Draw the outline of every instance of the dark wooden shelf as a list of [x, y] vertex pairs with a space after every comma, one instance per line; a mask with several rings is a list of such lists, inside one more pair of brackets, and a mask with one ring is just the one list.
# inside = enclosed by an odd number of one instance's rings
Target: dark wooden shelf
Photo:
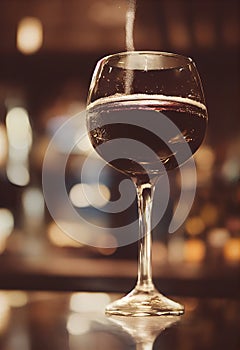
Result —
[[[113, 292], [125, 293], [131, 290], [136, 282], [137, 270], [137, 262], [129, 260], [114, 260], [110, 258], [106, 259], [80, 258], [64, 256], [38, 257], [28, 257], [5, 255], [0, 258], [0, 289], [55, 291], [90, 291]], [[236, 298], [240, 298], [240, 275], [238, 267], [226, 267], [219, 269], [212, 267], [201, 266], [186, 264], [179, 264], [176, 266], [166, 264], [164, 265], [154, 264], [153, 268], [154, 274], [154, 281], [157, 288], [167, 295], [175, 295], [189, 297], [215, 297]]]

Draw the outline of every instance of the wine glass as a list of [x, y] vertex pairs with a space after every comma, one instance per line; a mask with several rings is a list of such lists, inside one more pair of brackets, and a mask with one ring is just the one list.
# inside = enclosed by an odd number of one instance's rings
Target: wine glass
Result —
[[180, 320], [180, 316], [164, 316], [160, 317], [156, 316], [148, 317], [125, 317], [113, 315], [109, 319], [112, 323], [117, 325], [118, 327], [126, 332], [134, 339], [136, 346], [136, 350], [153, 350], [153, 345], [156, 339], [164, 330], [173, 326], [177, 324]]
[[195, 65], [192, 59], [179, 55], [170, 53], [150, 51], [135, 51], [114, 54], [101, 59], [97, 64], [91, 81], [87, 105], [87, 126], [91, 142], [96, 151], [105, 161], [118, 170], [130, 176], [136, 187], [138, 201], [139, 223], [139, 243], [138, 276], [136, 287], [129, 294], [107, 306], [106, 311], [107, 315], [134, 316], [179, 315], [184, 312], [184, 307], [178, 303], [169, 299], [157, 291], [152, 280], [151, 255], [151, 213], [154, 190], [157, 179], [167, 171], [176, 168], [189, 159], [202, 143], [205, 134], [207, 122], [207, 112], [201, 82]]

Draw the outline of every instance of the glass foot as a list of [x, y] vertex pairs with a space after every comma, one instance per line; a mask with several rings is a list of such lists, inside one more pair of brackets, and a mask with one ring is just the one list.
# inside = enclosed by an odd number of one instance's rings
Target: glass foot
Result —
[[149, 291], [141, 291], [135, 288], [132, 292], [120, 299], [115, 301], [106, 307], [106, 315], [132, 316], [143, 316], [172, 315], [176, 316], [184, 313], [184, 306], [176, 302], [169, 299], [163, 295], [159, 293], [156, 289]]

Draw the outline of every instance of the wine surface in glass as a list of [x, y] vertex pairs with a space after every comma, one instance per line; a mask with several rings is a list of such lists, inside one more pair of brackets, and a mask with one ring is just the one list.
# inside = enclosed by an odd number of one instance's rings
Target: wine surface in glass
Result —
[[[140, 145], [145, 145], [154, 151], [147, 156], [139, 147], [139, 152], [132, 158], [131, 151], [126, 145], [128, 144], [123, 144], [121, 157], [117, 157], [109, 162], [113, 167], [132, 177], [140, 177], [146, 174], [156, 175], [161, 173], [164, 166], [167, 171], [176, 168], [187, 160], [198, 149], [202, 142], [205, 134], [207, 122], [207, 116], [206, 107], [199, 102], [186, 98], [170, 96], [156, 95], [149, 95], [135, 94], [137, 95], [115, 96], [107, 98], [102, 98], [89, 105], [87, 113], [88, 128], [91, 142], [96, 150], [102, 158], [108, 162], [108, 158], [105, 154], [110, 154], [114, 149], [114, 140], [119, 139], [125, 140], [128, 139], [139, 141]], [[105, 144], [105, 148], [97, 147]], [[166, 117], [169, 122], [166, 127]], [[186, 152], [186, 143], [189, 147]], [[168, 130], [165, 129], [169, 126]]]

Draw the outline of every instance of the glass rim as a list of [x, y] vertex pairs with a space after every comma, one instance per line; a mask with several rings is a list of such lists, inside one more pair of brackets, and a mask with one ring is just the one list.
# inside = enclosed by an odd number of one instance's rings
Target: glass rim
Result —
[[113, 58], [124, 56], [132, 55], [147, 54], [154, 56], [155, 55], [161, 57], [159, 56], [166, 57], [170, 57], [183, 60], [189, 63], [194, 63], [193, 59], [190, 57], [176, 53], [162, 51], [146, 50], [135, 50], [133, 51], [124, 51], [107, 55], [101, 58], [100, 58], [98, 62], [108, 61]]

